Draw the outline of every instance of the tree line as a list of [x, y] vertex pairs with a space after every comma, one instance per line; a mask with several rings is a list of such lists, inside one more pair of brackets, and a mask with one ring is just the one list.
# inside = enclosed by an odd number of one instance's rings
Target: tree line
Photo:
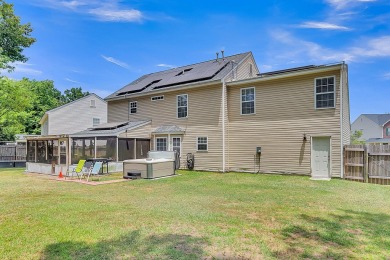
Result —
[[81, 87], [65, 90], [64, 93], [56, 89], [52, 80], [45, 80], [41, 81], [25, 78], [18, 80], [11, 79], [1, 75], [2, 71], [13, 72], [15, 62], [25, 62], [29, 59], [23, 53], [24, 49], [29, 47], [37, 40], [30, 36], [33, 30], [30, 23], [21, 24], [20, 18], [14, 14], [13, 5], [0, 0], [0, 141], [5, 140], [14, 140], [16, 134], [40, 134], [41, 128], [39, 122], [45, 113], [47, 111], [82, 97], [89, 94], [89, 92], [83, 92]]

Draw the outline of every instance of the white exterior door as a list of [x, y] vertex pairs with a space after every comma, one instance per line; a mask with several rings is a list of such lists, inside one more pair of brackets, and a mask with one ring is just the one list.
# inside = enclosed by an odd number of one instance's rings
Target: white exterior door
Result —
[[315, 179], [329, 179], [330, 177], [330, 137], [313, 137], [312, 140], [312, 178]]
[[181, 138], [179, 137], [172, 137], [172, 150], [177, 152], [179, 155], [180, 157], [181, 155]]

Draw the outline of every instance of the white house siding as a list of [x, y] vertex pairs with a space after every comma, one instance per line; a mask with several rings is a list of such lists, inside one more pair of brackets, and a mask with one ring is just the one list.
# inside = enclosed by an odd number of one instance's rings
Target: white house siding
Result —
[[362, 135], [360, 139], [361, 140], [367, 140], [371, 138], [382, 138], [383, 136], [383, 128], [368, 118], [364, 115], [361, 115], [352, 123], [351, 128], [353, 134], [355, 131], [362, 130]]
[[[49, 126], [48, 135], [70, 134], [78, 132], [84, 130], [93, 126], [93, 118], [100, 118], [100, 124], [107, 122], [107, 103], [94, 95], [91, 95], [59, 108], [48, 112], [48, 128]], [[90, 107], [90, 102], [92, 99], [95, 100], [95, 107]]]
[[47, 118], [41, 126], [41, 135], [48, 135], [48, 121]]
[[[152, 130], [164, 125], [176, 125], [186, 131], [182, 138], [182, 150], [181, 163], [182, 169], [186, 164], [186, 153], [195, 153], [195, 169], [202, 170], [222, 170], [222, 130], [220, 117], [221, 113], [221, 98], [222, 84], [216, 84], [197, 88], [185, 89], [157, 94], [153, 94], [136, 98], [116, 101], [108, 101], [108, 122], [132, 120], [151, 120], [151, 126]], [[188, 94], [188, 118], [177, 118], [177, 95]], [[196, 152], [197, 136], [208, 136], [208, 152]], [[129, 101], [137, 101], [137, 113], [128, 115], [128, 105]], [[151, 101], [151, 97], [156, 95], [164, 95], [164, 100], [155, 101]], [[153, 150], [154, 148], [154, 139], [151, 144]]]
[[[340, 88], [338, 83], [336, 87], [336, 108], [324, 109], [315, 109], [314, 90], [314, 77], [336, 76], [336, 83], [340, 81], [340, 70], [335, 70], [311, 75], [291, 77], [276, 80], [262, 81], [234, 86], [228, 86], [228, 100], [229, 116], [228, 135], [229, 149], [228, 166], [229, 170], [248, 171], [254, 171], [254, 158], [256, 146], [262, 146], [262, 151], [260, 165], [260, 172], [279, 172], [311, 175], [311, 137], [320, 136], [331, 136], [331, 176], [340, 176], [341, 169], [340, 116]], [[244, 87], [255, 87], [256, 103], [256, 115], [240, 115], [240, 90]], [[302, 141], [305, 133], [307, 137], [307, 142]], [[255, 169], [258, 170], [258, 164]]]

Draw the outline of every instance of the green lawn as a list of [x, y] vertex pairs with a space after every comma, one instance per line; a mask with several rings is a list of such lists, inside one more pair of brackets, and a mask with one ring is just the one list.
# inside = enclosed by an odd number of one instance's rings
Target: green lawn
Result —
[[226, 174], [182, 171], [180, 176], [157, 180], [138, 180], [98, 186], [91, 186], [78, 183], [57, 181], [25, 175], [21, 169], [1, 169], [0, 174], [0, 259], [207, 259], [220, 258], [265, 259], [281, 258], [285, 259], [310, 258], [327, 259], [352, 258], [390, 258], [390, 187], [337, 180], [327, 181], [311, 181], [308, 177], [246, 174], [242, 173], [230, 173]]

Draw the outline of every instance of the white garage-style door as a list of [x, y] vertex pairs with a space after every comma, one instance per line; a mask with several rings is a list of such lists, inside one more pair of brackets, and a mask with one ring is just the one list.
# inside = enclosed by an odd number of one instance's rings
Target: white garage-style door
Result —
[[326, 180], [330, 179], [330, 137], [312, 137], [312, 173], [312, 179], [322, 179]]

